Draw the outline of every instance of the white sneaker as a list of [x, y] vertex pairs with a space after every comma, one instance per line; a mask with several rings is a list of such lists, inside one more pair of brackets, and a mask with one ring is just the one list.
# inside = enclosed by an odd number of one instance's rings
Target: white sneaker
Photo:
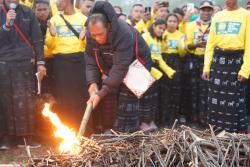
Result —
[[140, 130], [144, 131], [149, 130], [150, 126], [146, 123], [142, 122], [140, 126]]
[[150, 129], [155, 130], [158, 128], [155, 123], [156, 122], [152, 121], [149, 126]]

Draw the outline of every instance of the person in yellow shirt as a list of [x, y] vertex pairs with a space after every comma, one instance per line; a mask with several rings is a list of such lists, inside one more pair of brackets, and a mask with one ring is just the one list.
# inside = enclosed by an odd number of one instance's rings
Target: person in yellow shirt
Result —
[[[176, 71], [169, 67], [163, 59], [161, 53], [162, 55], [163, 47], [163, 34], [166, 28], [166, 25], [165, 20], [156, 20], [153, 24], [149, 30], [149, 32], [143, 34], [142, 36], [148, 45], [151, 51], [151, 57], [155, 62], [156, 65], [157, 63], [157, 68], [160, 68], [169, 78], [173, 78], [175, 72]], [[157, 123], [159, 123], [158, 119], [159, 109], [157, 108], [158, 104], [157, 100], [158, 94], [155, 94], [155, 100], [150, 99], [150, 101], [147, 101], [148, 98], [145, 98], [145, 103], [143, 100], [140, 104], [143, 106], [147, 105], [149, 106], [142, 109], [143, 116], [142, 118], [141, 129], [144, 130], [150, 128], [156, 128], [155, 122], [153, 120], [152, 113], [153, 111], [154, 113], [154, 117], [156, 117]], [[158, 92], [159, 89], [157, 83], [150, 89], [153, 89], [158, 90], [154, 92]], [[150, 110], [145, 110], [149, 108], [153, 108]]]
[[[156, 0], [155, 2], [154, 0], [154, 5], [152, 11], [151, 8], [152, 7], [145, 7], [145, 11], [143, 17], [142, 15], [142, 19], [135, 24], [135, 28], [141, 33], [144, 33], [148, 31], [148, 30], [152, 25], [156, 19], [159, 19], [166, 20], [167, 16], [168, 16], [169, 12], [168, 8], [169, 4], [168, 2]], [[151, 9], [150, 10], [146, 10], [149, 9]]]
[[33, 6], [33, 2], [34, 4], [33, 0], [20, 0], [20, 4], [21, 4], [30, 8], [34, 7]]
[[188, 51], [188, 55], [186, 58], [186, 62], [187, 82], [187, 86], [189, 86], [190, 91], [188, 92], [188, 96], [190, 101], [188, 103], [188, 107], [191, 112], [189, 120], [192, 121], [193, 125], [196, 126], [201, 125], [206, 126], [206, 116], [205, 116], [207, 109], [207, 82], [201, 79], [203, 66], [204, 56], [206, 44], [210, 30], [211, 25], [211, 21], [213, 13], [213, 3], [210, 1], [202, 1], [199, 8], [200, 18], [194, 22], [190, 22], [186, 30], [186, 47]]
[[184, 11], [180, 8], [176, 8], [173, 10], [173, 14], [174, 14], [178, 17], [179, 27], [178, 25], [178, 30], [183, 33], [185, 33], [186, 25], [186, 24], [183, 20], [185, 15]]
[[135, 26], [143, 17], [144, 12], [144, 8], [142, 4], [134, 4], [132, 7], [130, 15], [128, 21], [127, 19], [127, 23], [133, 26]]
[[58, 114], [63, 120], [67, 124], [76, 129], [78, 129], [80, 125], [83, 112], [88, 96], [86, 81], [85, 76], [85, 68], [84, 55], [86, 44], [84, 39], [80, 38], [80, 34], [86, 21], [86, 17], [81, 13], [75, 11], [73, 4], [73, 0], [61, 0], [59, 5], [62, 10], [64, 14], [54, 15], [49, 22], [49, 27], [46, 35], [45, 44], [52, 53], [54, 58], [53, 70], [56, 101], [57, 101], [56, 108]]
[[246, 133], [248, 128], [247, 123], [245, 100], [245, 85], [244, 81], [249, 78], [250, 70], [250, 13], [246, 10], [239, 7], [237, 0], [226, 0], [225, 3], [226, 9], [216, 14], [213, 19], [210, 34], [206, 48], [203, 74], [203, 78], [209, 82], [208, 107], [208, 123], [216, 126], [217, 128], [231, 132]]
[[178, 16], [174, 14], [170, 14], [167, 18], [167, 28], [163, 36], [167, 41], [165, 46], [162, 47], [164, 47], [162, 56], [166, 63], [172, 68], [176, 70], [176, 73], [173, 79], [170, 79], [166, 78], [162, 79], [161, 92], [163, 97], [161, 98], [162, 102], [160, 102], [163, 107], [161, 107], [165, 115], [163, 116], [167, 124], [168, 125], [172, 125], [175, 119], [179, 119], [178, 116], [180, 115], [181, 97], [181, 57], [184, 56], [185, 52], [185, 43], [184, 45], [185, 36], [184, 34], [177, 30], [178, 26]]

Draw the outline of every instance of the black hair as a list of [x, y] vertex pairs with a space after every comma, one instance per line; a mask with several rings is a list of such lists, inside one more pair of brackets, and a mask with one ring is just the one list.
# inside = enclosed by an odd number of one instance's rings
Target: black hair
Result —
[[157, 38], [157, 40], [162, 40], [162, 36], [160, 37], [158, 37], [155, 35], [153, 27], [159, 25], [164, 25], [162, 24], [166, 25], [166, 24], [165, 20], [161, 19], [159, 19], [155, 20], [155, 21], [151, 27], [150, 26], [149, 31], [150, 35], [154, 38]]
[[88, 19], [88, 25], [91, 21], [92, 24], [96, 24], [98, 22], [104, 23], [102, 24], [106, 27], [108, 27], [108, 20], [106, 16], [100, 13], [95, 13], [91, 15], [90, 15]]
[[176, 18], [178, 22], [178, 16], [176, 14], [172, 13], [168, 15], [166, 19], [166, 23], [171, 16], [177, 17]]
[[143, 7], [143, 5], [138, 3], [136, 5], [135, 3], [132, 7], [132, 9], [135, 7], [140, 6], [138, 7]]
[[177, 20], [177, 24], [178, 22], [176, 29], [178, 29], [179, 20], [177, 15], [173, 13], [171, 14], [169, 14], [166, 19], [166, 25], [167, 27], [167, 22], [170, 17], [172, 16], [176, 18]]
[[121, 7], [119, 6], [113, 6], [113, 8], [118, 8], [119, 9], [122, 14], [123, 12], [123, 11]]
[[119, 13], [121, 14], [117, 14], [117, 18], [121, 17], [119, 16], [123, 16], [127, 17], [127, 15], [123, 13]]
[[167, 2], [161, 2], [160, 4], [159, 2], [159, 7], [169, 7], [169, 3]]
[[178, 14], [182, 16], [183, 18], [185, 16], [184, 11], [180, 8], [175, 8], [173, 11], [174, 14]]
[[37, 4], [45, 4], [49, 6], [50, 5], [48, 0], [35, 0], [34, 3], [33, 7], [34, 6]]

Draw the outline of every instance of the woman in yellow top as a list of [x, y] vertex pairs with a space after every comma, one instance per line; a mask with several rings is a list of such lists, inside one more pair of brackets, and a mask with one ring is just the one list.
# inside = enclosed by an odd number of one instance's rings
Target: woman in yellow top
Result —
[[250, 14], [247, 10], [240, 8], [236, 0], [227, 0], [225, 3], [226, 9], [216, 14], [213, 19], [205, 54], [205, 60], [203, 72], [203, 78], [209, 81], [208, 107], [209, 107], [208, 114], [208, 120], [210, 124], [214, 125], [218, 128], [231, 132], [246, 133], [248, 128], [247, 121], [245, 101], [245, 83], [242, 82], [249, 78], [250, 70]]
[[80, 34], [86, 21], [86, 17], [81, 13], [75, 11], [72, 0], [63, 0], [59, 2], [60, 9], [65, 13], [63, 14], [53, 16], [49, 22], [49, 28], [46, 35], [45, 44], [52, 53], [54, 58], [53, 69], [55, 93], [57, 103], [56, 106], [58, 112], [67, 124], [72, 126], [73, 128], [78, 129], [80, 125], [81, 120], [85, 106], [88, 96], [86, 81], [85, 76], [85, 67], [84, 56], [86, 41], [80, 38]]
[[[149, 30], [149, 32], [145, 33], [142, 35], [144, 39], [147, 43], [149, 47], [151, 50], [151, 57], [155, 63], [169, 78], [173, 78], [175, 71], [166, 64], [162, 57], [162, 52], [163, 40], [162, 36], [164, 32], [166, 27], [165, 20], [156, 20], [153, 24]], [[141, 129], [156, 128], [155, 122], [154, 121], [154, 117], [157, 117], [158, 111], [159, 111], [158, 106], [158, 91], [159, 91], [158, 87], [158, 83], [156, 83], [156, 84], [152, 86], [147, 94], [150, 98], [150, 96], [154, 96], [154, 100], [149, 98], [143, 98], [140, 102], [140, 112], [142, 112], [141, 125]]]
[[172, 68], [176, 70], [175, 78], [171, 79], [165, 78], [162, 80], [163, 84], [161, 86], [162, 99], [161, 105], [163, 105], [162, 109], [162, 113], [164, 113], [163, 118], [164, 116], [164, 121], [170, 125], [173, 123], [174, 119], [178, 119], [176, 118], [180, 115], [181, 89], [181, 58], [185, 53], [184, 34], [177, 30], [178, 26], [178, 16], [174, 14], [170, 14], [167, 18], [167, 28], [164, 34], [164, 38], [167, 42], [165, 46], [162, 47], [164, 47], [162, 56], [166, 63]]

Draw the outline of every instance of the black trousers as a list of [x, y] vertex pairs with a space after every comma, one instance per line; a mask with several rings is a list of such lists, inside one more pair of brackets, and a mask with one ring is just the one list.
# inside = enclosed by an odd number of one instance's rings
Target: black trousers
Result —
[[30, 60], [21, 60], [23, 61], [0, 62], [0, 108], [0, 135], [8, 135], [21, 136], [34, 135], [35, 131], [34, 125], [35, 115], [35, 101], [36, 103], [35, 97], [36, 93], [35, 76], [35, 67], [31, 64]]
[[234, 132], [243, 133], [247, 132], [248, 124], [247, 125], [246, 102], [246, 83], [239, 82], [237, 78], [240, 69], [243, 61], [243, 51], [226, 51], [216, 48], [214, 53], [213, 60], [211, 67], [209, 87], [208, 100], [208, 120], [210, 124], [214, 125], [221, 130], [225, 130], [229, 132]]
[[73, 53], [75, 54], [59, 55], [54, 55], [53, 74], [55, 79], [54, 81], [56, 101], [57, 101], [56, 110], [62, 120], [68, 125], [72, 127], [76, 130], [78, 130], [81, 122], [81, 120], [85, 110], [88, 97], [87, 87], [86, 83], [85, 70], [84, 53]]

